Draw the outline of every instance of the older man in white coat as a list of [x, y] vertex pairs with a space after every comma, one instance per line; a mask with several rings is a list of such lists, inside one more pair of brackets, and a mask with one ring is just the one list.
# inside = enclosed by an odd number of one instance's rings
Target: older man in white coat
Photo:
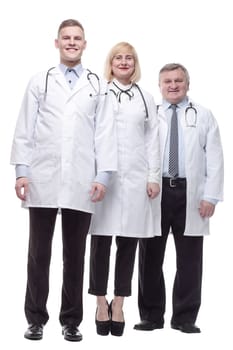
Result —
[[140, 241], [139, 260], [139, 289], [138, 302], [141, 321], [133, 327], [137, 330], [151, 330], [163, 328], [166, 298], [164, 277], [162, 268], [168, 235], [171, 231], [174, 238], [176, 253], [176, 274], [173, 289], [173, 310], [171, 321], [171, 328], [187, 333], [200, 333], [200, 328], [195, 325], [196, 320], [201, 303], [202, 267], [203, 251], [203, 236], [209, 235], [209, 219], [214, 213], [216, 202], [223, 200], [223, 156], [218, 125], [211, 111], [191, 101], [186, 94], [189, 88], [189, 75], [187, 70], [183, 65], [172, 63], [166, 65], [160, 70], [159, 79], [159, 85], [163, 99], [162, 103], [158, 108], [160, 127], [161, 154], [163, 174], [162, 184], [161, 215], [162, 236]]
[[86, 45], [84, 30], [82, 26], [78, 21], [71, 19], [62, 22], [59, 28], [55, 46], [59, 49], [60, 57], [60, 64], [46, 72], [39, 73], [30, 80], [23, 101], [16, 127], [12, 148], [11, 163], [16, 165], [16, 194], [22, 201], [24, 207], [29, 208], [30, 226], [28, 261], [28, 274], [25, 304], [25, 313], [29, 325], [24, 337], [33, 340], [40, 340], [43, 335], [43, 326], [47, 323], [49, 315], [46, 307], [49, 289], [49, 271], [52, 241], [57, 213], [61, 212], [62, 226], [63, 254], [63, 273], [62, 300], [60, 312], [60, 321], [64, 338], [71, 341], [80, 341], [82, 336], [78, 328], [83, 316], [83, 307], [82, 300], [84, 259], [86, 238], [90, 223], [91, 215], [94, 211], [95, 202], [102, 200], [106, 190], [107, 180], [110, 171], [116, 171], [117, 166], [116, 161], [117, 157], [116, 138], [112, 112], [102, 86], [97, 76], [81, 66], [81, 57]]

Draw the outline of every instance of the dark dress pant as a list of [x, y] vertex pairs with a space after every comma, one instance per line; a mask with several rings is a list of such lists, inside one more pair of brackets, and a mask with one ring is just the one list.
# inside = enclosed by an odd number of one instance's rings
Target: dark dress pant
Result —
[[[56, 208], [29, 208], [30, 233], [29, 236], [28, 261], [27, 270], [27, 285], [25, 301], [25, 314], [29, 324], [46, 324], [49, 318], [47, 307], [47, 302], [49, 291], [49, 275], [51, 256], [52, 242], [58, 209]], [[78, 326], [81, 322], [83, 317], [83, 279], [86, 238], [90, 223], [91, 215], [92, 214], [69, 209], [61, 209], [62, 229], [63, 255], [63, 273], [62, 298], [59, 318], [61, 325], [66, 325], [70, 324]]]
[[[93, 235], [91, 238], [90, 267], [89, 282], [89, 293], [98, 296], [103, 296], [107, 294], [108, 283], [112, 240], [112, 236]], [[131, 285], [134, 267], [135, 257], [137, 247], [138, 239], [129, 237], [122, 237], [116, 236], [116, 253], [115, 262], [114, 285], [114, 296], [131, 296]]]
[[139, 288], [138, 299], [139, 311], [141, 319], [157, 322], [163, 325], [166, 305], [166, 294], [163, 268], [167, 239], [171, 228], [175, 244], [176, 256], [176, 272], [173, 287], [173, 299], [172, 304], [173, 308], [171, 322], [177, 324], [190, 323], [194, 323], [197, 317], [201, 302], [202, 267], [203, 245], [203, 237], [199, 236], [184, 236], [186, 209], [186, 181], [184, 180], [175, 187], [170, 187], [169, 183], [163, 181], [162, 200], [161, 204], [162, 214], [162, 236], [139, 240]]

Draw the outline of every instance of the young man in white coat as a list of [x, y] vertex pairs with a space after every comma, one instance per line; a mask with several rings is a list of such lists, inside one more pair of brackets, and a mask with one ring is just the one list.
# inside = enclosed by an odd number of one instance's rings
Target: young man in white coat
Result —
[[84, 260], [86, 239], [89, 228], [91, 216], [94, 211], [95, 202], [101, 201], [104, 197], [110, 172], [116, 171], [117, 153], [115, 131], [111, 110], [108, 106], [105, 90], [97, 76], [82, 67], [81, 59], [86, 43], [83, 26], [76, 20], [70, 19], [62, 22], [59, 28], [55, 45], [60, 54], [60, 64], [46, 72], [42, 72], [31, 78], [25, 93], [15, 131], [12, 148], [11, 164], [16, 165], [16, 194], [22, 201], [23, 207], [29, 208], [30, 227], [28, 261], [28, 273], [25, 303], [25, 313], [29, 325], [24, 337], [35, 341], [43, 338], [43, 328], [49, 319], [49, 315], [46, 307], [49, 289], [49, 274], [52, 240], [57, 214], [61, 212], [63, 249], [63, 279], [61, 308], [59, 317], [65, 339], [71, 341], [79, 341], [83, 338], [78, 328], [83, 316], [83, 305], [82, 301]]
[[203, 251], [203, 236], [209, 235], [209, 219], [214, 213], [217, 202], [223, 200], [223, 155], [218, 125], [211, 111], [191, 101], [186, 94], [189, 88], [189, 75], [187, 69], [180, 64], [170, 64], [164, 65], [159, 74], [159, 85], [163, 100], [158, 109], [163, 180], [162, 178], [161, 219], [162, 236], [140, 241], [139, 258], [139, 288], [138, 303], [141, 322], [133, 326], [137, 330], [151, 330], [163, 328], [166, 298], [165, 291], [165, 284], [163, 272], [163, 264], [168, 234], [172, 232], [175, 244], [176, 254], [176, 273], [173, 288], [173, 310], [171, 320], [171, 327], [184, 333], [200, 333], [200, 328], [195, 325], [196, 320], [201, 303], [202, 267]]

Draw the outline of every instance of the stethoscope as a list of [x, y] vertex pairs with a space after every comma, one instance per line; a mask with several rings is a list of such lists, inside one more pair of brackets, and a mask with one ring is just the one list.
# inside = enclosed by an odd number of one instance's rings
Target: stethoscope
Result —
[[[197, 124], [197, 110], [194, 106], [192, 102], [189, 102], [189, 105], [186, 107], [185, 112], [185, 123], [186, 127], [192, 127], [196, 128]], [[157, 113], [158, 113], [160, 106], [161, 105], [157, 105]]]
[[113, 84], [118, 90], [117, 92], [113, 89], [109, 89], [109, 91], [110, 91], [114, 94], [120, 104], [121, 102], [121, 98], [122, 94], [126, 94], [129, 98], [130, 101], [134, 96], [134, 94], [131, 88], [135, 86], [138, 90], [140, 94], [143, 101], [143, 102], [145, 109], [145, 120], [146, 122], [149, 118], [149, 114], [148, 109], [145, 98], [142, 92], [142, 91], [139, 86], [135, 83], [132, 84], [128, 89], [124, 90], [119, 87], [114, 81]]
[[44, 96], [44, 100], [46, 100], [48, 88], [48, 82], [49, 74], [51, 70], [55, 69], [55, 67], [52, 67], [47, 71], [46, 76], [45, 83]]
[[195, 128], [197, 124], [197, 109], [194, 107], [192, 102], [189, 102], [189, 105], [186, 107], [185, 112], [185, 119], [186, 127], [193, 127]]
[[[102, 96], [107, 95], [107, 92], [101, 93], [100, 80], [97, 74], [95, 73], [94, 73], [88, 69], [87, 69], [88, 71], [87, 78], [91, 86], [95, 92], [95, 94], [91, 94], [90, 92], [89, 96], [91, 97]], [[94, 78], [97, 83], [97, 89], [93, 82], [93, 78], [92, 80], [91, 76]]]
[[[94, 97], [98, 96], [103, 95], [107, 95], [107, 92], [105, 92], [102, 94], [100, 92], [100, 80], [97, 74], [92, 72], [88, 69], [87, 79], [93, 89], [95, 93], [96, 94], [89, 94], [90, 97]], [[54, 69], [56, 67], [52, 67], [47, 71], [46, 75], [44, 93], [44, 100], [45, 100], [47, 95], [48, 89], [48, 83], [50, 71]], [[97, 87], [95, 83], [93, 83], [93, 79], [90, 77], [93, 77], [97, 83], [97, 85]]]

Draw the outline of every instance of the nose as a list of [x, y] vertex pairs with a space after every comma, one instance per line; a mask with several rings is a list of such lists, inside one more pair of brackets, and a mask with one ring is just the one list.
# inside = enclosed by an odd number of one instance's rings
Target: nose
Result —
[[126, 65], [127, 63], [127, 59], [123, 57], [121, 60], [121, 64]]
[[176, 82], [174, 80], [170, 82], [172, 83], [169, 85], [173, 86], [176, 86]]
[[71, 46], [75, 45], [75, 41], [74, 38], [70, 38], [69, 43], [69, 45], [73, 45]]
[[177, 84], [176, 81], [172, 81], [170, 84], [170, 88], [175, 89], [177, 88]]

